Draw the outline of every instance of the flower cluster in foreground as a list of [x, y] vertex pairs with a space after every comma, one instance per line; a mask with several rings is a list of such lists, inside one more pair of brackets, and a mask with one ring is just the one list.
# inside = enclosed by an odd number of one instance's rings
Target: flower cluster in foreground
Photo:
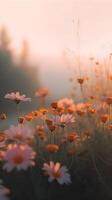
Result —
[[[45, 103], [46, 97], [50, 94], [48, 88], [41, 88], [36, 91], [35, 95], [40, 101], [40, 107], [34, 110], [29, 113], [22, 115], [17, 116], [17, 125], [10, 125], [8, 129], [0, 131], [0, 161], [2, 164], [2, 169], [9, 173], [14, 170], [18, 171], [23, 170], [28, 170], [29, 168], [38, 170], [40, 168], [43, 175], [43, 178], [47, 178], [49, 183], [56, 182], [61, 185], [68, 185], [72, 183], [71, 177], [71, 173], [75, 170], [75, 163], [77, 163], [80, 156], [85, 154], [90, 155], [95, 169], [98, 171], [93, 154], [97, 144], [101, 143], [101, 146], [106, 140], [106, 145], [111, 140], [112, 134], [112, 96], [109, 92], [103, 96], [100, 90], [100, 94], [89, 91], [87, 97], [85, 97], [86, 91], [84, 85], [87, 84], [89, 79], [84, 77], [80, 77], [76, 80], [84, 100], [77, 103], [71, 98], [66, 97], [53, 102], [46, 108]], [[5, 95], [5, 99], [13, 100], [17, 105], [21, 102], [31, 101], [31, 99], [26, 97], [26, 95], [22, 95], [18, 92], [13, 92]], [[8, 198], [3, 196], [7, 193], [0, 185], [0, 200], [5, 200]], [[0, 113], [0, 120], [7, 120], [7, 117], [5, 113]], [[103, 160], [103, 157], [99, 149], [97, 159]]]

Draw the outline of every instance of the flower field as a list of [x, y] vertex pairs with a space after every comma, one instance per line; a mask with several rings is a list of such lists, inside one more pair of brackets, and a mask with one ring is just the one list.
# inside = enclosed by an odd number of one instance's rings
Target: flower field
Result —
[[[82, 71], [78, 77], [74, 76], [70, 80], [73, 87], [70, 95], [52, 102], [47, 106], [46, 101], [51, 92], [46, 88], [41, 88], [37, 89], [34, 95], [38, 100], [38, 108], [34, 108], [32, 112], [21, 115], [20, 110], [21, 104], [31, 101], [32, 97], [31, 98], [17, 91], [10, 92], [4, 96], [4, 101], [10, 101], [10, 105], [16, 104], [15, 117], [16, 124], [12, 124], [6, 129], [0, 130], [0, 165], [1, 169], [0, 182], [0, 200], [49, 200], [56, 199], [60, 200], [77, 199], [85, 200], [92, 199], [100, 199], [108, 200], [112, 199], [112, 80], [111, 53], [110, 55], [107, 64], [98, 62], [94, 58], [90, 58], [92, 61], [91, 75], [90, 73], [86, 76], [84, 76]], [[0, 123], [7, 123], [8, 117], [7, 113], [0, 113]], [[80, 101], [76, 103], [77, 87], [80, 92]]]

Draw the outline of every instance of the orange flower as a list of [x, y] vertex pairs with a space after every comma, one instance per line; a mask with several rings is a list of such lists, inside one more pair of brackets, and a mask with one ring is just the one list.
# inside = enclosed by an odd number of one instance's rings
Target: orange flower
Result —
[[94, 100], [95, 98], [96, 100], [96, 96], [90, 96], [90, 99]]
[[91, 104], [91, 103], [86, 102], [85, 104], [85, 108], [90, 108]]
[[71, 133], [67, 136], [67, 140], [70, 142], [71, 142], [75, 141], [78, 137], [77, 133]]
[[84, 108], [88, 106], [85, 106], [89, 103], [79, 103], [77, 105], [76, 103], [76, 108], [77, 110], [86, 109]]
[[103, 114], [105, 115], [101, 115], [100, 118], [103, 123], [106, 123], [109, 117], [107, 114]]
[[50, 131], [53, 132], [56, 128], [56, 126], [54, 125], [47, 125]]
[[45, 120], [48, 126], [51, 126], [53, 123], [53, 121], [49, 119], [47, 119]]
[[64, 113], [64, 108], [63, 107], [59, 107], [58, 106], [57, 111], [60, 115], [63, 113]]
[[42, 108], [38, 111], [42, 114], [45, 115], [47, 112], [48, 114], [48, 109], [44, 108]]
[[111, 123], [108, 127], [111, 131], [112, 129], [112, 125]]
[[111, 97], [107, 97], [106, 99], [106, 103], [109, 105], [111, 105], [112, 103], [112, 95]]
[[29, 138], [29, 139], [26, 140], [26, 145], [27, 143], [30, 147], [33, 143], [33, 140]]
[[28, 121], [31, 121], [33, 119], [33, 115], [31, 114], [27, 114], [29, 115], [25, 115], [25, 119]]
[[70, 106], [67, 110], [70, 114], [74, 113], [76, 111], [76, 107], [77, 106], [74, 105]]
[[58, 107], [58, 102], [53, 102], [52, 104], [51, 102], [51, 107], [55, 109]]
[[47, 152], [51, 153], [55, 153], [59, 150], [59, 146], [55, 144], [48, 144], [46, 147]]
[[88, 113], [93, 114], [97, 111], [96, 110], [92, 108], [89, 108], [88, 111]]
[[66, 109], [72, 106], [73, 104], [74, 106], [74, 102], [73, 99], [69, 98], [62, 98], [64, 99], [60, 99], [58, 102], [58, 107], [61, 108]]
[[38, 117], [39, 114], [38, 111], [33, 111], [32, 113], [33, 117]]
[[76, 111], [79, 116], [84, 116], [85, 113], [86, 112], [80, 109], [76, 109], [78, 110]]

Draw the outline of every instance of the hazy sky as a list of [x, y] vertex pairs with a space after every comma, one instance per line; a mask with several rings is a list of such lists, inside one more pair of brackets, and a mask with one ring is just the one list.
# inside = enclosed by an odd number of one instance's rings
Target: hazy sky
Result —
[[78, 41], [77, 34], [77, 24], [78, 18], [80, 21], [80, 28], [79, 26], [80, 37], [81, 55], [88, 54], [88, 56], [101, 55], [107, 54], [112, 52], [112, 0], [0, 0], [0, 26], [5, 25], [8, 29], [11, 35], [12, 39], [12, 45], [19, 49], [20, 43], [26, 37], [30, 44], [31, 54], [31, 58], [38, 63], [41, 83], [49, 88], [55, 97], [65, 95], [69, 92], [71, 87], [68, 83], [69, 74], [64, 64], [60, 63], [60, 59], [59, 61], [57, 55], [62, 55], [63, 50], [68, 49], [77, 52]]
[[[26, 37], [29, 41], [31, 48], [32, 53], [35, 55], [49, 55], [61, 53], [64, 49], [68, 48], [76, 50], [77, 46], [77, 39], [76, 35], [77, 29], [77, 19], [80, 18], [80, 32], [81, 52], [92, 54], [90, 53], [94, 53], [103, 54], [112, 51], [112, 0], [0, 0], [0, 25], [5, 25], [9, 30], [13, 39], [13, 43], [17, 48], [19, 45], [21, 40]], [[72, 23], [74, 18], [74, 24]]]

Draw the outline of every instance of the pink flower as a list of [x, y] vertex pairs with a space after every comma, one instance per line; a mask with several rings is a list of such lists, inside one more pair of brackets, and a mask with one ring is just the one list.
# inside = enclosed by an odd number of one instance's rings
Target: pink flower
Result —
[[29, 167], [34, 165], [35, 164], [33, 160], [35, 158], [35, 154], [37, 153], [33, 152], [32, 148], [27, 145], [19, 145], [13, 144], [15, 145], [9, 145], [8, 148], [4, 154], [4, 158], [5, 164], [4, 163], [3, 169], [7, 170], [7, 172], [9, 172], [13, 170], [15, 167], [17, 170], [21, 170], [21, 169], [25, 170]]
[[42, 88], [38, 89], [35, 93], [35, 96], [41, 97], [45, 97], [49, 95], [49, 91], [48, 88]]
[[48, 181], [51, 182], [55, 180], [60, 184], [62, 185], [63, 184], [70, 184], [71, 182], [71, 178], [69, 172], [68, 174], [68, 170], [66, 166], [61, 166], [61, 164], [57, 162], [56, 164], [52, 161], [50, 161], [50, 164], [44, 163], [42, 170], [43, 169], [45, 173], [45, 175], [49, 176]]
[[10, 193], [10, 190], [5, 187], [2, 185], [0, 185], [0, 200], [9, 200], [9, 198], [7, 197]]
[[7, 139], [16, 141], [17, 142], [24, 142], [24, 143], [28, 141], [26, 140], [33, 139], [33, 135], [32, 131], [29, 127], [22, 125], [18, 124], [20, 125], [16, 126], [11, 125], [9, 129], [4, 131], [5, 135], [6, 133]]
[[68, 98], [64, 98], [58, 101], [58, 107], [67, 108], [71, 107], [74, 103], [73, 100], [74, 99]]
[[74, 122], [75, 122], [74, 116], [70, 114], [64, 114], [60, 116], [56, 116], [54, 119], [54, 122], [56, 123], [63, 124], [67, 124], [65, 125], [70, 124]]
[[22, 94], [24, 95], [20, 95], [20, 93], [18, 92], [14, 93], [14, 92], [10, 93], [9, 93], [4, 96], [5, 99], [8, 99], [13, 101], [17, 104], [19, 104], [21, 102], [31, 101], [31, 98], [26, 97], [26, 95]]

